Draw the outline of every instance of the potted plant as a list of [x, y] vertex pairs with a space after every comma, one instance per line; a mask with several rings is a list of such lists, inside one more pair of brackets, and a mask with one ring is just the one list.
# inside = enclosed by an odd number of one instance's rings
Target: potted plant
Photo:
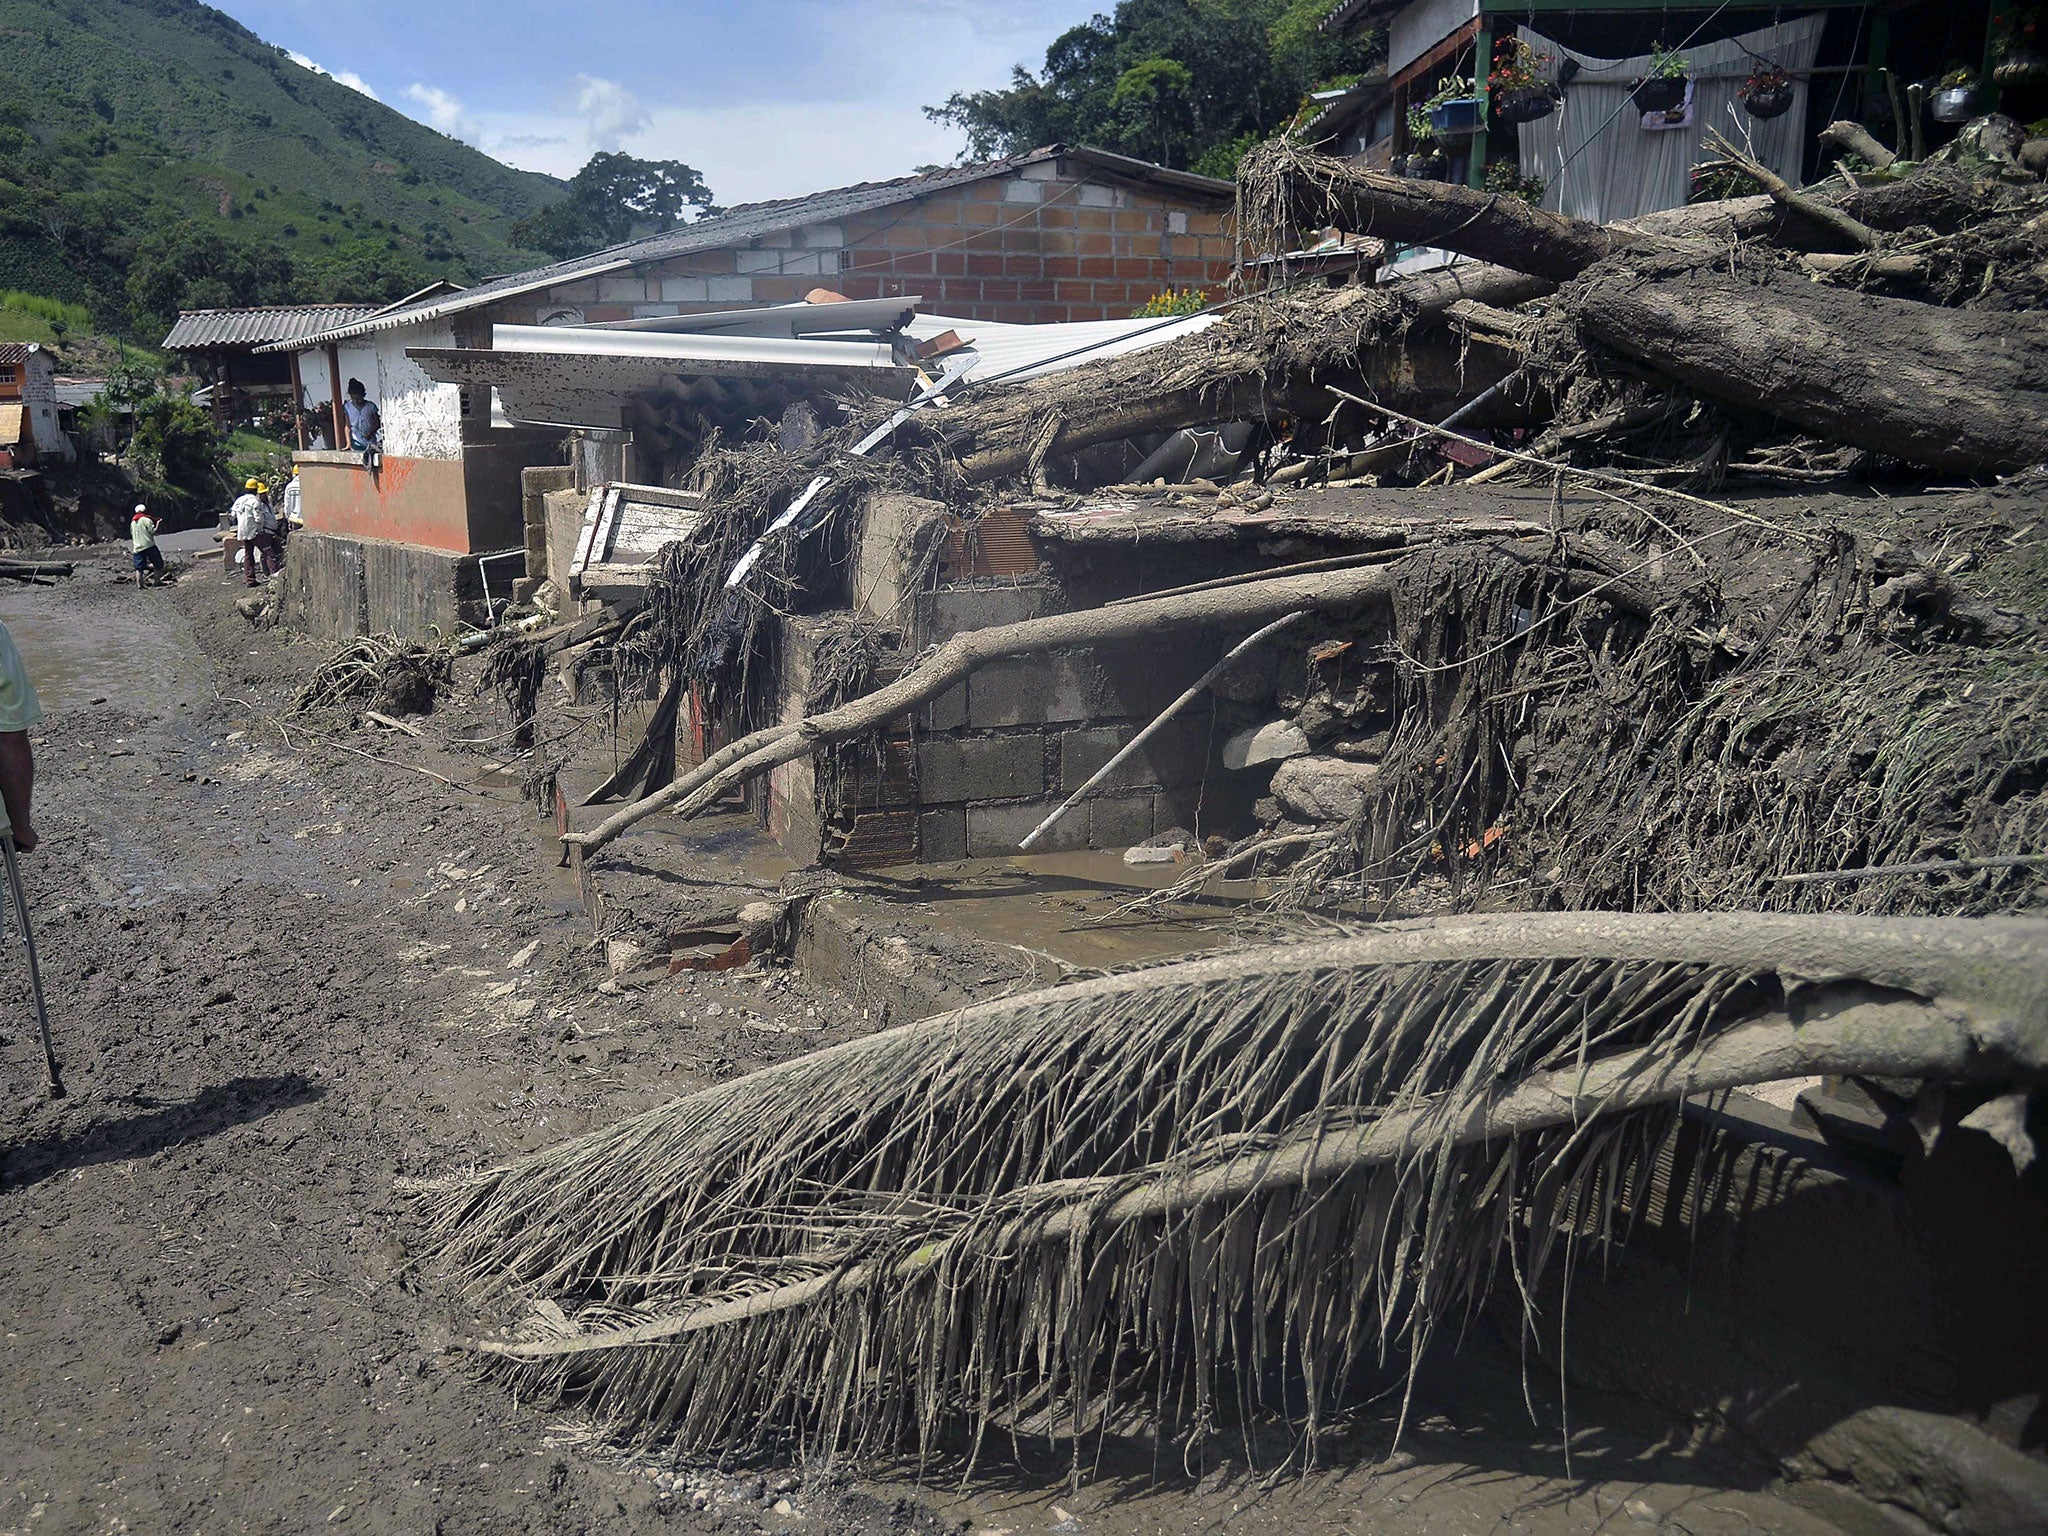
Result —
[[1554, 86], [1542, 75], [1543, 68], [1554, 61], [1554, 55], [1537, 52], [1523, 38], [1504, 38], [1496, 51], [1493, 69], [1488, 77], [1495, 116], [1508, 125], [1538, 120], [1555, 112], [1558, 104]]
[[1454, 76], [1442, 84], [1426, 103], [1432, 131], [1436, 137], [1473, 135], [1484, 129], [1485, 99], [1478, 93], [1474, 82]]
[[1436, 138], [1427, 104], [1409, 108], [1406, 119], [1407, 132], [1411, 147], [1404, 174], [1411, 179], [1440, 180], [1448, 168], [1448, 157]]
[[1643, 112], [1668, 112], [1679, 108], [1684, 102], [1689, 82], [1689, 68], [1683, 53], [1667, 51], [1659, 41], [1653, 45], [1649, 75], [1635, 84], [1633, 92], [1634, 104]]
[[1794, 83], [1788, 72], [1776, 63], [1763, 63], [1738, 88], [1738, 96], [1746, 113], [1754, 117], [1766, 120], [1781, 116], [1790, 109], [1794, 98]]
[[1957, 66], [1942, 76], [1932, 97], [1931, 112], [1936, 121], [1944, 123], [1966, 123], [1977, 114], [1979, 91], [1976, 74], [1967, 67]]
[[1538, 206], [1547, 188], [1547, 181], [1539, 176], [1525, 175], [1513, 161], [1497, 160], [1487, 164], [1484, 180], [1487, 191], [1515, 197]]

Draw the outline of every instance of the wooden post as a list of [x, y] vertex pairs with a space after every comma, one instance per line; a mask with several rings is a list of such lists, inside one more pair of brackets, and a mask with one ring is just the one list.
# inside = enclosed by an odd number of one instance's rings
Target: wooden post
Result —
[[330, 343], [327, 348], [330, 369], [331, 413], [333, 426], [332, 447], [339, 452], [345, 450], [349, 442], [345, 416], [342, 406], [342, 385], [338, 357], [338, 344]]
[[296, 352], [287, 353], [293, 404], [293, 423], [297, 451], [305, 452], [308, 446], [304, 423], [305, 404], [299, 356]]
[[1471, 188], [1480, 189], [1484, 187], [1487, 158], [1490, 109], [1490, 91], [1487, 82], [1491, 69], [1491, 56], [1494, 37], [1490, 15], [1481, 14], [1474, 42], [1475, 47], [1473, 80], [1476, 94], [1480, 101], [1478, 130], [1469, 141], [1467, 183]]
[[231, 356], [223, 351], [220, 357], [220, 371], [214, 386], [212, 409], [216, 430], [224, 436], [230, 429], [230, 397], [233, 390]]

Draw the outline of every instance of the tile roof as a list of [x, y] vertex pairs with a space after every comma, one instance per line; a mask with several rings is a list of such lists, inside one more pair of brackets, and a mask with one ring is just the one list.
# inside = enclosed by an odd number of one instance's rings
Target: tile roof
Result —
[[720, 249], [800, 226], [828, 224], [1063, 157], [1118, 177], [1162, 183], [1208, 202], [1224, 202], [1235, 194], [1229, 182], [1098, 150], [1054, 145], [1009, 158], [835, 189], [803, 197], [738, 206], [721, 215], [530, 271], [487, 281], [445, 298], [389, 309], [300, 340], [326, 343], [397, 325], [435, 320], [500, 300], [700, 251]]
[[166, 350], [192, 350], [216, 347], [250, 347], [263, 344], [298, 340], [364, 319], [379, 312], [378, 305], [309, 305], [256, 307], [183, 311], [162, 345]]
[[31, 351], [37, 349], [38, 344], [19, 342], [0, 343], [0, 364], [20, 365], [25, 363]]

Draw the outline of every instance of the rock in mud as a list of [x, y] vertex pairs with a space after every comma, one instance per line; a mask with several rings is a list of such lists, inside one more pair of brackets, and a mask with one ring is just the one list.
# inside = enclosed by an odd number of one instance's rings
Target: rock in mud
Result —
[[1240, 732], [1228, 739], [1221, 750], [1225, 768], [1237, 770], [1305, 755], [1311, 750], [1308, 738], [1293, 722], [1281, 718]]
[[1342, 822], [1362, 811], [1380, 773], [1377, 764], [1324, 756], [1304, 756], [1285, 761], [1275, 775], [1272, 785], [1273, 795], [1291, 815], [1310, 822]]

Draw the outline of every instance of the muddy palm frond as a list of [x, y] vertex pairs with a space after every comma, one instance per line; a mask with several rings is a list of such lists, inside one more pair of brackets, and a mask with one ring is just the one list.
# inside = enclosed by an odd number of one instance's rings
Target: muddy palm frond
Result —
[[791, 1435], [814, 1451], [931, 1443], [948, 1421], [1000, 1427], [1051, 1403], [1074, 1432], [1131, 1401], [1198, 1435], [1224, 1402], [1289, 1412], [1312, 1434], [1360, 1367], [1416, 1360], [1437, 1324], [1477, 1306], [1496, 1282], [1532, 1286], [1563, 1236], [1584, 1252], [1625, 1235], [1628, 1193], [1688, 1090], [1826, 1070], [1962, 1076], [2039, 1072], [2048, 1053], [2048, 924], [1731, 916], [1674, 919], [1581, 914], [1449, 921], [1306, 945], [1252, 949], [987, 1004], [780, 1064], [490, 1172], [443, 1199], [433, 1238], [439, 1256], [478, 1291], [545, 1296], [562, 1322], [523, 1343], [491, 1345], [625, 1435], [725, 1450]]

